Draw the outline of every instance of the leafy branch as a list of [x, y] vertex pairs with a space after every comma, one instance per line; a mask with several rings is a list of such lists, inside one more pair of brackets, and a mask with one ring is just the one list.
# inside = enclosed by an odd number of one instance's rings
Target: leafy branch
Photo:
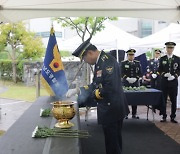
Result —
[[104, 26], [104, 22], [107, 20], [117, 20], [117, 17], [75, 17], [58, 17], [60, 18], [55, 18], [53, 19], [58, 21], [57, 22], [61, 24], [64, 27], [68, 27], [76, 31], [78, 36], [82, 39], [82, 42], [84, 42], [86, 37], [91, 38], [93, 38], [91, 37], [97, 33], [95, 32], [99, 32], [105, 28]]

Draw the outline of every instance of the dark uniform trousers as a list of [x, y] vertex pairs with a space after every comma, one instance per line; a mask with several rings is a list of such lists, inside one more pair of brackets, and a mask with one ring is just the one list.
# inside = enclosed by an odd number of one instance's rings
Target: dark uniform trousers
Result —
[[178, 84], [175, 84], [178, 82], [177, 79], [175, 79], [172, 81], [167, 81], [167, 79], [163, 78], [162, 81], [162, 90], [164, 98], [164, 100], [166, 104], [165, 103], [165, 108], [163, 110], [163, 118], [166, 118], [167, 116], [166, 111], [167, 97], [169, 96], [171, 103], [171, 116], [170, 114], [171, 119], [174, 119], [176, 116], [177, 101], [176, 98], [177, 100]]
[[97, 112], [98, 124], [101, 124], [104, 132], [106, 149], [106, 154], [121, 154], [122, 152], [122, 144], [121, 131], [123, 120], [126, 114], [126, 110], [127, 106], [124, 101], [124, 95], [122, 87], [121, 78], [121, 74], [119, 65], [114, 57], [111, 56], [102, 51], [100, 55], [99, 59], [95, 67], [93, 81], [90, 85], [86, 86], [80, 88], [81, 92], [79, 96], [78, 97], [78, 104], [88, 104], [88, 105], [94, 101], [98, 102], [97, 103]]
[[[138, 87], [139, 86], [139, 82], [137, 81], [134, 83], [130, 83], [126, 80], [124, 80], [123, 83], [124, 86], [129, 87], [129, 86], [134, 87]], [[132, 115], [136, 115], [137, 113], [137, 105], [133, 105], [131, 106], [132, 108]]]
[[[142, 76], [141, 66], [139, 61], [134, 60], [133, 62], [129, 62], [128, 60], [124, 61], [123, 61], [121, 66], [121, 70], [123, 79], [123, 86], [130, 87], [128, 86], [134, 87], [136, 86], [137, 87], [139, 86], [139, 82], [138, 79]], [[130, 83], [125, 79], [128, 77], [135, 78], [138, 80], [135, 83]], [[137, 106], [132, 106], [132, 115], [136, 115], [137, 111]]]
[[157, 89], [160, 90], [161, 88], [161, 78], [158, 74], [157, 78], [155, 78], [155, 79], [151, 77], [151, 88]]
[[[166, 102], [167, 104], [167, 96], [171, 97], [170, 98], [171, 104], [171, 116], [170, 114], [171, 119], [174, 119], [176, 116], [176, 108], [177, 100], [178, 84], [178, 78], [180, 74], [180, 58], [174, 55], [173, 55], [171, 59], [168, 59], [167, 55], [160, 58], [159, 68], [158, 70], [162, 78], [161, 82], [161, 86], [164, 97], [165, 104]], [[169, 73], [175, 77], [175, 79], [168, 81], [168, 78], [166, 77], [165, 76], [166, 73]], [[167, 116], [166, 111], [166, 104], [162, 112], [164, 120]]]
[[118, 131], [122, 129], [123, 120], [123, 119], [116, 122], [102, 125], [104, 133], [105, 139], [106, 150], [106, 154], [121, 154], [122, 152], [122, 136], [121, 131]]

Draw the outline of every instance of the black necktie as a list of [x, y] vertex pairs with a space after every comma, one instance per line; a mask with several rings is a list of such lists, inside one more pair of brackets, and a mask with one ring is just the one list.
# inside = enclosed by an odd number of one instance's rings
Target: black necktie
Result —
[[172, 58], [170, 58], [168, 59], [169, 65], [172, 61]]

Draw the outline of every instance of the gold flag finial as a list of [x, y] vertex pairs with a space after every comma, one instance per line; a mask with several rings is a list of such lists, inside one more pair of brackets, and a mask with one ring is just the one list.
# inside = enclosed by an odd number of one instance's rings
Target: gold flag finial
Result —
[[50, 29], [50, 34], [53, 35], [55, 33], [53, 25], [53, 21], [52, 23], [51, 30]]

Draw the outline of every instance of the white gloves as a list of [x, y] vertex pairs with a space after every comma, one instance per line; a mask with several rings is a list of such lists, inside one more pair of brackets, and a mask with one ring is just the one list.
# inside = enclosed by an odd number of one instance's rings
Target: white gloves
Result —
[[168, 77], [168, 78], [172, 75], [169, 73], [165, 73], [164, 77]]
[[129, 83], [133, 83], [136, 82], [137, 79], [135, 78], [131, 78], [127, 77], [126, 79]]
[[130, 83], [131, 82], [131, 78], [127, 77], [126, 80]]
[[167, 80], [170, 81], [174, 80], [175, 78], [175, 76], [174, 76], [169, 73], [165, 73], [164, 77], [167, 77]]
[[153, 72], [152, 77], [153, 79], [157, 78], [157, 74], [154, 74]]
[[69, 98], [75, 95], [80, 93], [80, 89], [78, 88], [74, 88], [76, 89], [69, 89], [66, 94], [66, 97]]
[[168, 76], [168, 81], [171, 81], [175, 79], [175, 78], [172, 74], [169, 78]]
[[137, 81], [137, 79], [135, 78], [131, 78], [133, 83]]

